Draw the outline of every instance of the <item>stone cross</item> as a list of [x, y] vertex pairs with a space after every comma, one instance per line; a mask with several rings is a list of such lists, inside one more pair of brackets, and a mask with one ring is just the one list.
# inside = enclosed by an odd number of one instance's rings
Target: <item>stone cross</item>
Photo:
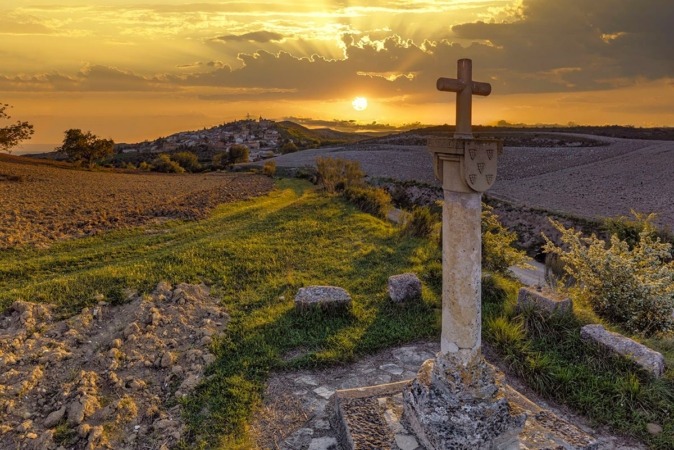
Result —
[[470, 59], [458, 60], [458, 79], [439, 78], [437, 89], [457, 93], [457, 128], [453, 139], [441, 137], [429, 139], [429, 149], [433, 156], [436, 177], [442, 182], [444, 195], [442, 227], [443, 278], [441, 350], [434, 359], [424, 362], [416, 378], [403, 390], [404, 414], [418, 439], [428, 450], [447, 450], [460, 448], [519, 450], [519, 434], [527, 417], [511, 410], [500, 386], [497, 372], [481, 356], [481, 196], [495, 181], [497, 156], [503, 147], [501, 141], [492, 139], [473, 139], [471, 132], [471, 103], [473, 94], [488, 95], [491, 91], [490, 84], [473, 82]]
[[443, 291], [441, 353], [450, 354], [466, 365], [480, 354], [481, 342], [481, 196], [495, 181], [497, 156], [502, 147], [501, 141], [490, 139], [473, 139], [471, 132], [471, 103], [473, 94], [489, 95], [492, 87], [487, 83], [472, 82], [472, 62], [468, 59], [460, 59], [458, 63], [458, 79], [439, 78], [437, 82], [437, 90], [457, 92], [457, 125], [454, 139], [444, 138], [429, 139], [430, 150], [433, 154], [436, 175], [443, 184], [444, 195], [443, 214]]
[[472, 138], [471, 124], [472, 108], [472, 95], [488, 96], [491, 92], [491, 85], [487, 83], [472, 81], [472, 61], [469, 59], [462, 59], [458, 61], [457, 79], [445, 78], [439, 78], [436, 85], [438, 90], [452, 92], [456, 92], [457, 96], [456, 103], [456, 126], [454, 138]]

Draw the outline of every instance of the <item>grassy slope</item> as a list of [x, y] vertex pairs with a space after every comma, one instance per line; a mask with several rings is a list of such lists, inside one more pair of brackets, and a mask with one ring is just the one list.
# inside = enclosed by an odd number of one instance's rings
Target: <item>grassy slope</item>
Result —
[[[197, 222], [173, 222], [157, 228], [125, 231], [61, 243], [46, 251], [35, 250], [9, 251], [0, 255], [0, 311], [17, 298], [56, 304], [65, 316], [92, 302], [98, 291], [114, 301], [121, 301], [123, 286], [149, 292], [161, 279], [173, 282], [209, 282], [233, 318], [225, 335], [213, 345], [219, 360], [209, 368], [207, 381], [183, 404], [189, 428], [184, 448], [250, 448], [245, 439], [246, 424], [261, 396], [269, 371], [277, 369], [321, 366], [338, 363], [395, 344], [422, 338], [437, 338], [439, 330], [440, 269], [438, 243], [403, 237], [389, 224], [359, 212], [340, 201], [316, 193], [309, 185], [296, 181], [282, 181], [270, 196], [220, 207], [208, 219]], [[654, 382], [624, 362], [612, 359], [580, 342], [578, 330], [587, 317], [569, 317], [546, 321], [529, 312], [520, 315], [514, 310], [517, 284], [496, 276], [484, 284], [484, 337], [502, 356], [505, 364], [539, 393], [566, 404], [596, 421], [640, 438], [656, 449], [674, 449], [674, 371], [670, 367], [664, 380]], [[291, 300], [299, 287], [312, 284], [333, 284], [349, 289], [355, 302], [351, 312], [337, 314], [319, 313], [301, 315], [294, 313]], [[388, 275], [413, 270], [421, 274], [425, 287], [423, 303], [401, 308], [386, 301], [385, 286]], [[660, 423], [666, 429], [658, 436], [649, 436], [645, 427], [648, 422]], [[286, 361], [283, 356], [292, 352], [302, 355]]]
[[[253, 200], [219, 207], [208, 219], [197, 222], [175, 222], [153, 229], [114, 232], [96, 237], [59, 243], [47, 251], [35, 250], [10, 251], [0, 255], [0, 311], [5, 309], [16, 298], [55, 304], [64, 315], [75, 313], [83, 306], [93, 303], [95, 293], [104, 293], [111, 301], [122, 301], [124, 286], [148, 292], [161, 280], [177, 283], [207, 281], [221, 298], [232, 319], [226, 336], [215, 344], [219, 360], [211, 369], [211, 378], [185, 405], [190, 426], [191, 449], [195, 442], [209, 447], [220, 444], [230, 449], [242, 434], [250, 411], [259, 401], [269, 369], [286, 367], [306, 367], [349, 360], [356, 355], [414, 339], [431, 337], [439, 333], [439, 291], [427, 290], [422, 304], [410, 307], [396, 307], [386, 300], [385, 288], [388, 275], [434, 266], [426, 262], [439, 256], [436, 244], [404, 237], [390, 224], [358, 211], [342, 202], [316, 193], [309, 184], [296, 181], [282, 181], [271, 195]], [[297, 315], [293, 310], [293, 298], [298, 288], [313, 284], [330, 284], [344, 287], [352, 294], [354, 306], [351, 312], [340, 314], [335, 318], [328, 314]], [[305, 355], [289, 362], [282, 360], [283, 354], [296, 349], [305, 350]]]

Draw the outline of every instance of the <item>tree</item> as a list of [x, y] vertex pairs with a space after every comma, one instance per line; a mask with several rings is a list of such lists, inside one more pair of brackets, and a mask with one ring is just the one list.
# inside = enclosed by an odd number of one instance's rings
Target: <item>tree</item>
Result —
[[[30, 139], [34, 132], [33, 125], [27, 122], [17, 121], [15, 124], [0, 128], [0, 151], [6, 151], [10, 154], [13, 147], [14, 147], [24, 140]], [[9, 119], [11, 118], [6, 111], [11, 105], [0, 103], [0, 119]]]
[[62, 146], [57, 148], [57, 152], [66, 154], [72, 161], [85, 161], [90, 168], [95, 162], [113, 154], [114, 150], [114, 141], [110, 139], [100, 139], [89, 131], [84, 133], [79, 129], [70, 129], [65, 132], [64, 140]]

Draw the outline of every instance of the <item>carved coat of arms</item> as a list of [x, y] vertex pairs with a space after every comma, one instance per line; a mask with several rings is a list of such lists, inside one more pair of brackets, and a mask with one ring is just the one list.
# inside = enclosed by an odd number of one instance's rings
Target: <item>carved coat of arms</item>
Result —
[[469, 187], [478, 192], [483, 192], [489, 189], [493, 184], [496, 178], [497, 166], [497, 155], [498, 151], [495, 146], [487, 145], [480, 145], [477, 143], [466, 143], [464, 156], [463, 160], [464, 164], [463, 168], [465, 180]]

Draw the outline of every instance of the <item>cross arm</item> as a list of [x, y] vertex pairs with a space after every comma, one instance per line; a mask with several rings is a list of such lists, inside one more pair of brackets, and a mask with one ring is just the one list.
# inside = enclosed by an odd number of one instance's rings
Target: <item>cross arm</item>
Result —
[[[439, 91], [456, 92], [460, 92], [464, 90], [466, 86], [466, 83], [458, 79], [446, 78], [439, 78], [437, 81], [436, 86]], [[473, 95], [488, 96], [491, 92], [491, 85], [488, 83], [471, 81], [471, 92]]]

